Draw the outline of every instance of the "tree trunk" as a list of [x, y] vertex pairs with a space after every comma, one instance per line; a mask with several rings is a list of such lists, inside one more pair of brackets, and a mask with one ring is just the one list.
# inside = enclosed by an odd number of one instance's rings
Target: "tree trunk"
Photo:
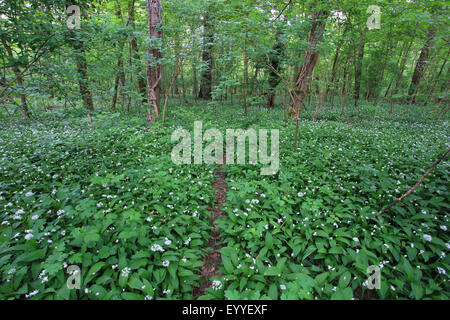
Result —
[[362, 72], [362, 66], [364, 54], [365, 40], [365, 28], [361, 35], [360, 42], [358, 50], [357, 60], [355, 64], [355, 73], [354, 78], [355, 76], [354, 97], [354, 104], [356, 108], [358, 101], [360, 97], [361, 78]]
[[[26, 96], [24, 92], [20, 94], [22, 110], [25, 119], [26, 119], [30, 118], [30, 114], [27, 103]], [[22, 76], [20, 70], [17, 66], [12, 66], [12, 69], [16, 77], [17, 81], [18, 84], [21, 90], [24, 90], [23, 85], [23, 81]], [[7, 51], [8, 55], [12, 58], [14, 57], [13, 52], [11, 48], [7, 43], [5, 39], [2, 38], [1, 40]]]
[[87, 63], [85, 55], [85, 50], [84, 41], [76, 37], [81, 35], [73, 33], [73, 30], [71, 31], [74, 49], [76, 50], [75, 59], [77, 67], [78, 79], [80, 91], [82, 98], [84, 107], [92, 112], [94, 109], [92, 97], [92, 94], [89, 88], [89, 81], [87, 71]]
[[[246, 25], [244, 44], [244, 81], [243, 85], [244, 95], [244, 111], [246, 115], [247, 113], [247, 97], [248, 77], [248, 57], [247, 53], [248, 33], [248, 28]], [[246, 16], [246, 22], [248, 18], [248, 13]]]
[[427, 104], [431, 97], [433, 93], [441, 75], [443, 71], [448, 60], [448, 57], [450, 53], [450, 51], [449, 51], [443, 63], [442, 64], [440, 69], [438, 73], [435, 78], [431, 87], [428, 91], [429, 92], [427, 97], [426, 104]]
[[[405, 56], [407, 48], [408, 48], [408, 43], [405, 41], [398, 54], [398, 59], [396, 64], [400, 69], [400, 66], [402, 59]], [[396, 78], [397, 77], [393, 76], [387, 88], [383, 97], [386, 98], [388, 95]]]
[[397, 94], [399, 90], [402, 77], [405, 69], [408, 56], [408, 55], [413, 43], [414, 37], [413, 37], [403, 57], [401, 64], [401, 68], [397, 78], [393, 93], [392, 94], [392, 95], [396, 95]]
[[386, 46], [386, 50], [384, 54], [384, 62], [382, 66], [381, 71], [377, 71], [380, 75], [377, 80], [376, 90], [372, 91], [372, 96], [375, 100], [375, 104], [378, 104], [379, 96], [380, 98], [381, 87], [383, 83], [384, 75], [388, 62], [391, 50], [393, 49], [394, 45], [391, 43], [390, 38], [390, 32], [388, 35], [388, 42]]
[[[121, 72], [119, 71], [119, 73], [116, 77], [115, 81], [113, 99], [111, 109], [114, 110], [116, 106], [118, 93], [119, 82], [121, 78]], [[122, 53], [122, 52], [120, 52], [117, 65], [118, 70], [119, 70], [123, 70]], [[122, 47], [121, 50], [122, 51]]]
[[434, 27], [431, 27], [427, 35], [427, 39], [423, 47], [420, 55], [415, 67], [408, 93], [408, 98], [409, 96], [410, 103], [414, 104], [417, 90], [420, 83], [423, 77], [426, 68], [426, 64], [428, 59], [434, 38], [435, 38], [436, 30]]
[[323, 97], [323, 91], [326, 91], [323, 89], [321, 89], [320, 85], [320, 81], [319, 77], [316, 77], [316, 80], [317, 86], [315, 94], [316, 100], [316, 105], [313, 116], [313, 122], [315, 122], [317, 121], [317, 117], [321, 108]]
[[[153, 120], [153, 112], [157, 122], [159, 115], [160, 101], [161, 89], [160, 84], [162, 76], [162, 67], [159, 63], [162, 56], [160, 49], [158, 48], [160, 44], [156, 44], [150, 43], [148, 50], [148, 56], [153, 58], [147, 58], [146, 65], [147, 90], [148, 102], [147, 121], [150, 122]], [[161, 17], [161, 4], [160, 0], [147, 0], [148, 6], [148, 20], [149, 36], [152, 42], [162, 39], [162, 32], [158, 29], [162, 22]]]
[[283, 44], [280, 38], [282, 34], [278, 31], [275, 36], [275, 42], [271, 53], [269, 57], [270, 59], [269, 64], [270, 62], [271, 67], [269, 71], [269, 82], [268, 80], [269, 88], [267, 94], [267, 107], [272, 108], [274, 107], [275, 91], [276, 87], [277, 87], [281, 80], [279, 76], [280, 70], [280, 61], [285, 49]]
[[[180, 70], [181, 76], [181, 81], [182, 91], [183, 103], [188, 103], [188, 102], [186, 98], [186, 93], [185, 89], [186, 91], [185, 85], [183, 65], [181, 65], [181, 72]], [[176, 69], [175, 72], [177, 72]]]
[[193, 59], [192, 60], [193, 80], [192, 94], [196, 99], [199, 93], [198, 84], [197, 66], [197, 62], [196, 41], [196, 37], [194, 31], [195, 31], [195, 27], [193, 24], [192, 29], [192, 55]]
[[[141, 97], [143, 103], [147, 103], [146, 80], [140, 71], [141, 70], [140, 65], [140, 57], [138, 43], [137, 38], [133, 35], [131, 39], [130, 43], [133, 53], [134, 64], [138, 67], [136, 68], [137, 72], [136, 73], [138, 81], [138, 91]], [[133, 31], [135, 30], [135, 0], [131, 0], [129, 6], [129, 20], [132, 27]]]
[[203, 63], [206, 67], [201, 74], [201, 81], [200, 85], [199, 98], [209, 100], [211, 100], [212, 96], [213, 57], [213, 45], [214, 41], [213, 26], [211, 19], [208, 14], [203, 15], [204, 21], [204, 29], [203, 42], [202, 59]]
[[[341, 48], [344, 42], [344, 38], [350, 26], [350, 22], [347, 22], [344, 29], [343, 33], [337, 45], [334, 57], [332, 66], [331, 79], [327, 87], [326, 92], [326, 101], [331, 101], [329, 102], [333, 103], [332, 99], [334, 95], [335, 90], [332, 90], [331, 87], [333, 85], [336, 78], [337, 70], [338, 70], [337, 65]], [[330, 97], [330, 93], [331, 95], [331, 100]]]
[[[111, 109], [114, 110], [116, 106], [117, 100], [118, 91], [119, 83], [120, 81], [121, 87], [121, 99], [122, 103], [124, 101], [123, 94], [125, 83], [125, 76], [123, 66], [123, 51], [124, 45], [121, 41], [121, 43], [119, 43], [119, 55], [117, 65], [118, 73], [116, 76], [114, 90], [113, 99]], [[120, 7], [120, 5], [116, 13], [117, 18], [122, 19], [123, 21], [121, 12]]]
[[259, 72], [260, 69], [258, 65], [256, 65], [251, 86], [250, 93], [250, 94], [252, 97], [255, 92], [255, 88], [257, 84]]
[[344, 112], [346, 103], [347, 93], [347, 86], [348, 88], [347, 79], [347, 69], [348, 59], [347, 59], [343, 68], [343, 83], [340, 94], [341, 99], [341, 111], [339, 119], [340, 118], [341, 118]]
[[[309, 38], [309, 47], [307, 48], [303, 58], [304, 62], [301, 66], [294, 80], [293, 93], [290, 105], [291, 110], [295, 110], [294, 116], [298, 119], [303, 103], [305, 97], [308, 91], [312, 73], [317, 62], [318, 61], [319, 53], [316, 47], [322, 36], [325, 28], [326, 22], [329, 12], [325, 10], [315, 11], [313, 15], [313, 22]], [[295, 144], [295, 150], [296, 148], [296, 142]]]

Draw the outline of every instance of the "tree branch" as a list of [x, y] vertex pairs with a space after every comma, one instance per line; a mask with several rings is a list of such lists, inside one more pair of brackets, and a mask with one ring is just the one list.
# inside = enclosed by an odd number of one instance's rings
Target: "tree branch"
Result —
[[410, 189], [404, 194], [399, 198], [395, 200], [390, 204], [380, 211], [375, 217], [377, 217], [387, 210], [392, 207], [396, 204], [400, 202], [406, 197], [414, 191], [424, 180], [428, 175], [441, 161], [445, 159], [450, 152], [450, 148], [440, 159], [436, 161], [433, 165], [422, 177], [416, 184], [415, 186]]

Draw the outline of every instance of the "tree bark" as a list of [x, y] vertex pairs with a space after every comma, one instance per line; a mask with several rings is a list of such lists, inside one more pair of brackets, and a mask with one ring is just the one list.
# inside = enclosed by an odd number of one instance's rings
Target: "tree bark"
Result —
[[431, 87], [428, 91], [429, 92], [427, 97], [426, 104], [428, 103], [431, 97], [432, 96], [436, 86], [443, 71], [448, 60], [448, 57], [450, 53], [450, 51], [449, 51], [443, 63], [442, 64], [440, 69], [438, 73], [435, 78]]
[[409, 96], [410, 103], [415, 104], [416, 93], [419, 85], [423, 77], [426, 67], [427, 62], [433, 42], [436, 33], [436, 29], [432, 26], [427, 33], [427, 38], [415, 67], [408, 93], [408, 98]]
[[[20, 94], [22, 110], [24, 118], [26, 119], [30, 118], [30, 114], [27, 103], [26, 96], [24, 92]], [[20, 70], [17, 66], [12, 66], [12, 69], [16, 77], [17, 81], [18, 84], [21, 90], [23, 90], [23, 81], [22, 76]], [[12, 58], [14, 57], [11, 47], [7, 44], [6, 40], [2, 38], [1, 40], [3, 44], [7, 51], [8, 55]]]
[[396, 95], [397, 94], [399, 90], [402, 77], [405, 69], [408, 56], [410, 50], [412, 46], [414, 39], [414, 37], [413, 37], [403, 57], [401, 64], [401, 68], [396, 81], [393, 93], [392, 94], [392, 95]]
[[[121, 89], [121, 94], [120, 94], [122, 103], [124, 100], [123, 94], [125, 83], [125, 75], [123, 67], [123, 50], [124, 44], [123, 46], [122, 40], [119, 44], [119, 55], [117, 65], [118, 73], [116, 76], [114, 90], [113, 99], [111, 109], [114, 110], [116, 106], [117, 100], [118, 91], [119, 83], [120, 81]], [[118, 18], [123, 21], [120, 6], [119, 7], [116, 13], [117, 18]]]
[[[350, 26], [350, 22], [347, 22], [344, 28], [343, 34], [342, 35], [337, 45], [333, 61], [330, 81], [327, 87], [325, 97], [326, 95], [326, 101], [330, 101], [332, 104], [333, 102], [332, 100], [334, 95], [335, 90], [332, 90], [331, 87], [333, 85], [336, 78], [337, 70], [338, 70], [337, 65], [341, 48], [344, 42], [344, 38]], [[331, 100], [330, 97], [330, 93], [331, 95]]]
[[195, 99], [198, 97], [199, 91], [198, 85], [197, 64], [198, 59], [197, 61], [196, 43], [195, 26], [193, 23], [192, 28], [192, 64], [193, 78], [193, 82], [192, 93]]
[[[246, 115], [247, 113], [247, 97], [248, 77], [248, 56], [247, 52], [248, 36], [248, 27], [246, 26], [244, 42], [244, 88], [243, 86], [244, 94], [244, 111]], [[248, 18], [248, 17], [248, 13], [246, 16], [246, 23]]]
[[[138, 42], [136, 36], [133, 35], [131, 39], [130, 43], [133, 53], [134, 65], [135, 63], [138, 67], [136, 68], [137, 72], [138, 86], [138, 91], [142, 99], [142, 103], [147, 103], [146, 80], [142, 73], [140, 71], [140, 58]], [[131, 0], [129, 6], [129, 20], [132, 27], [133, 31], [135, 30], [135, 0]]]
[[356, 108], [358, 101], [360, 97], [361, 78], [362, 74], [362, 64], [364, 56], [365, 38], [365, 28], [361, 35], [360, 42], [358, 50], [357, 60], [355, 64], [355, 73], [354, 78], [355, 76], [354, 97], [354, 104]]
[[267, 107], [272, 108], [274, 107], [275, 91], [276, 87], [277, 87], [281, 80], [279, 76], [280, 68], [280, 61], [285, 49], [283, 44], [280, 38], [282, 33], [277, 32], [275, 36], [275, 42], [270, 55], [269, 56], [270, 60], [269, 62], [271, 66], [269, 73], [269, 82], [268, 80], [269, 87], [267, 95]]
[[214, 40], [213, 27], [211, 19], [208, 14], [203, 15], [204, 21], [204, 29], [203, 42], [202, 59], [203, 63], [206, 67], [201, 74], [201, 81], [200, 85], [199, 98], [208, 100], [212, 100], [213, 62], [213, 46]]
[[92, 95], [89, 86], [89, 81], [87, 71], [87, 63], [85, 53], [85, 47], [83, 39], [77, 38], [79, 34], [77, 35], [71, 31], [72, 34], [73, 46], [76, 52], [75, 55], [75, 59], [77, 67], [78, 79], [81, 97], [82, 97], [84, 107], [92, 112], [94, 109]]
[[153, 112], [157, 122], [159, 115], [160, 101], [161, 89], [160, 84], [162, 76], [162, 67], [159, 63], [162, 56], [160, 49], [158, 48], [159, 44], [154, 44], [155, 41], [162, 39], [162, 32], [158, 29], [162, 22], [161, 17], [161, 4], [160, 0], [147, 0], [148, 8], [148, 20], [149, 36], [152, 42], [150, 44], [148, 48], [148, 54], [149, 58], [147, 58], [146, 65], [147, 91], [148, 101], [147, 122], [153, 122]]
[[[294, 80], [294, 84], [292, 92], [293, 94], [290, 103], [291, 110], [295, 110], [294, 116], [298, 119], [303, 103], [305, 97], [308, 91], [312, 73], [317, 62], [318, 61], [319, 53], [316, 47], [323, 35], [324, 29], [325, 31], [326, 20], [330, 12], [326, 10], [318, 10], [313, 15], [313, 22], [309, 38], [309, 47], [307, 48], [303, 58], [305, 62], [301, 65], [297, 74]], [[296, 143], [295, 148], [296, 150]]]

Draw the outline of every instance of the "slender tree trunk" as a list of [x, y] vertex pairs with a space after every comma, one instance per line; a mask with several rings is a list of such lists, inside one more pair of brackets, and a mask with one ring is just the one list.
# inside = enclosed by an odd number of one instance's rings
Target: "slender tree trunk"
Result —
[[428, 103], [431, 97], [432, 96], [436, 86], [443, 71], [448, 60], [448, 58], [450, 51], [449, 51], [443, 63], [442, 64], [440, 69], [438, 73], [435, 78], [431, 87], [428, 91], [429, 92], [427, 97], [426, 104]]
[[180, 71], [181, 75], [181, 79], [182, 91], [183, 103], [187, 103], [185, 87], [184, 73], [184, 69], [182, 64], [181, 66], [181, 70]]
[[204, 21], [204, 30], [203, 43], [202, 60], [206, 67], [201, 74], [201, 81], [200, 85], [199, 98], [209, 100], [211, 100], [212, 96], [213, 69], [213, 45], [214, 41], [213, 26], [211, 19], [208, 14], [203, 15]]
[[375, 98], [375, 104], [377, 104], [380, 96], [381, 87], [383, 83], [384, 75], [391, 51], [393, 47], [391, 40], [390, 42], [391, 34], [390, 32], [388, 35], [388, 42], [386, 46], [386, 50], [384, 53], [384, 62], [381, 68], [381, 71], [377, 71], [380, 75], [377, 80], [377, 82], [376, 89], [372, 91], [372, 96], [374, 100]]
[[284, 53], [285, 48], [282, 42], [281, 37], [281, 32], [277, 31], [275, 38], [275, 42], [270, 55], [269, 56], [270, 60], [269, 62], [271, 66], [269, 73], [269, 82], [268, 80], [269, 88], [267, 94], [267, 107], [272, 108], [274, 107], [274, 104], [276, 89], [281, 80], [279, 76], [280, 70], [280, 66], [281, 58]]
[[355, 107], [357, 106], [360, 95], [361, 80], [362, 72], [362, 65], [364, 56], [365, 38], [365, 28], [361, 35], [360, 42], [358, 50], [357, 60], [355, 63], [355, 74], [354, 76], [355, 78], [354, 83], [355, 81], [354, 90], [354, 103]]
[[[123, 66], [123, 46], [124, 48], [123, 42], [119, 43], [119, 55], [117, 64], [118, 74], [116, 75], [113, 98], [111, 109], [114, 110], [116, 106], [117, 100], [118, 91], [119, 83], [120, 81], [121, 87], [121, 99], [122, 103], [124, 101], [123, 94], [125, 83], [125, 76]], [[123, 21], [120, 6], [116, 12], [116, 17]]]
[[[309, 46], [306, 51], [303, 58], [304, 62], [299, 69], [299, 71], [295, 77], [293, 89], [293, 95], [289, 105], [291, 109], [295, 110], [294, 116], [298, 119], [301, 109], [303, 106], [304, 99], [308, 91], [312, 73], [317, 62], [318, 61], [319, 53], [316, 46], [322, 37], [325, 28], [326, 22], [329, 12], [325, 10], [315, 11], [313, 18], [313, 22], [309, 38]], [[296, 150], [296, 143], [295, 148]]]
[[87, 63], [85, 53], [85, 48], [83, 39], [78, 38], [79, 34], [76, 34], [71, 31], [72, 34], [73, 46], [76, 52], [75, 55], [75, 59], [77, 67], [78, 79], [81, 97], [82, 97], [84, 107], [92, 112], [94, 110], [92, 94], [89, 88], [89, 81], [87, 71]]
[[250, 95], [253, 96], [255, 92], [255, 88], [257, 85], [258, 78], [260, 69], [258, 65], [257, 66], [256, 64], [255, 69], [252, 82], [250, 91]]
[[[347, 22], [344, 28], [343, 34], [342, 35], [337, 45], [333, 61], [332, 68], [331, 77], [330, 81], [327, 86], [326, 93], [326, 100], [329, 101], [334, 102], [332, 101], [334, 94], [335, 90], [332, 90], [331, 86], [334, 85], [334, 81], [335, 81], [338, 68], [337, 69], [338, 64], [337, 63], [339, 59], [339, 56], [341, 48], [344, 42], [344, 38], [350, 26], [351, 25]], [[331, 93], [331, 98], [330, 96]]]
[[344, 112], [346, 103], [347, 91], [347, 69], [348, 59], [347, 59], [343, 68], [343, 83], [340, 95], [341, 97], [341, 109], [340, 118], [341, 118]]
[[[446, 76], [444, 76], [444, 81], [442, 83], [440, 90], [441, 93], [447, 90], [449, 90], [448, 89], [450, 85], [450, 78], [448, 74], [449, 69], [447, 68]], [[439, 103], [444, 99], [446, 98], [442, 97], [436, 97], [436, 99]]]
[[196, 37], [194, 31], [195, 31], [195, 27], [193, 24], [192, 29], [192, 57], [193, 57], [192, 61], [193, 81], [192, 93], [195, 99], [196, 99], [199, 93], [198, 84], [197, 65], [198, 61], [196, 47], [197, 49], [196, 42]]
[[[404, 56], [405, 56], [405, 53], [408, 47], [408, 43], [405, 41], [398, 54], [398, 59], [396, 65], [400, 67], [401, 61]], [[386, 98], [388, 95], [396, 78], [397, 77], [393, 76], [387, 88], [383, 97]]]
[[195, 57], [194, 60], [192, 68], [193, 68], [193, 95], [196, 99], [197, 98], [199, 90], [198, 87], [198, 83], [197, 66], [197, 57]]
[[400, 87], [401, 79], [402, 79], [409, 53], [413, 43], [414, 39], [414, 37], [413, 37], [403, 57], [401, 64], [400, 72], [399, 72], [395, 85], [394, 90], [392, 94], [394, 95], [398, 94], [399, 89]]
[[417, 91], [420, 83], [423, 77], [426, 67], [426, 65], [430, 52], [436, 32], [436, 29], [433, 27], [431, 27], [427, 34], [427, 38], [415, 67], [408, 93], [408, 98], [409, 96], [410, 103], [414, 104]]
[[329, 14], [329, 11], [320, 9], [313, 14], [313, 21], [309, 39], [309, 46], [304, 55], [304, 62], [300, 68], [299, 73], [296, 75], [292, 92], [292, 97], [290, 103], [291, 110], [295, 110], [296, 126], [294, 146], [294, 152], [297, 152], [298, 135], [299, 129], [299, 119], [305, 96], [307, 94], [311, 80], [311, 76], [315, 66], [317, 63], [319, 55], [317, 48], [317, 44], [322, 37], [324, 30], [325, 30], [326, 20]]
[[319, 77], [317, 76], [315, 80], [317, 85], [316, 88], [315, 94], [316, 104], [313, 116], [313, 122], [316, 122], [319, 111], [321, 107], [321, 102], [322, 95], [320, 85], [319, 83], [320, 81]]
[[[161, 89], [160, 84], [162, 76], [162, 67], [159, 63], [162, 56], [160, 49], [158, 48], [158, 44], [151, 43], [148, 48], [148, 56], [151, 57], [151, 61], [149, 57], [146, 62], [146, 70], [147, 86], [148, 102], [147, 121], [150, 122], [153, 120], [153, 112], [157, 122], [159, 115], [160, 101]], [[162, 33], [159, 29], [162, 22], [161, 17], [161, 4], [160, 0], [147, 0], [148, 6], [148, 21], [149, 35], [152, 42], [162, 39]]]
[[[138, 82], [138, 91], [141, 97], [143, 103], [147, 103], [147, 98], [146, 79], [140, 71], [141, 69], [140, 65], [141, 58], [140, 58], [138, 42], [136, 36], [132, 35], [130, 43], [133, 53], [133, 57], [134, 63], [136, 70], [136, 74]], [[131, 0], [129, 4], [129, 20], [132, 27], [133, 31], [135, 30], [135, 0]]]
[[[115, 80], [114, 91], [113, 95], [113, 99], [111, 108], [113, 111], [116, 107], [118, 93], [118, 89], [121, 76], [120, 73], [116, 76]], [[123, 68], [122, 55], [122, 51], [119, 56], [117, 66], [118, 70], [124, 69]]]
[[[244, 81], [243, 85], [244, 85], [243, 89], [244, 93], [244, 111], [246, 115], [247, 113], [247, 97], [248, 77], [248, 57], [247, 53], [248, 35], [248, 27], [246, 26], [244, 42]], [[246, 23], [248, 18], [248, 14], [246, 14]]]
[[442, 110], [438, 116], [435, 122], [436, 124], [439, 123], [439, 122], [443, 115], [447, 112], [448, 108], [447, 104], [446, 106], [444, 106]]
[[[28, 108], [26, 96], [24, 92], [23, 91], [20, 95], [21, 103], [22, 110], [24, 118], [26, 119], [30, 118], [30, 113]], [[18, 84], [21, 90], [24, 90], [22, 76], [20, 70], [17, 66], [12, 66], [12, 69], [16, 77], [17, 81]], [[8, 55], [12, 58], [14, 57], [13, 52], [11, 48], [8, 44], [5, 39], [2, 38], [1, 40], [3, 44], [7, 51]]]

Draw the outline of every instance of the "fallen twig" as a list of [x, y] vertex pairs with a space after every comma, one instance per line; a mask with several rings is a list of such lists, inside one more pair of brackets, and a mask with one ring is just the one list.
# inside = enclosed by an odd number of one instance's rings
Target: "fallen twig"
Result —
[[436, 161], [433, 165], [422, 177], [417, 183], [404, 194], [399, 198], [395, 200], [390, 204], [380, 211], [375, 217], [377, 217], [384, 212], [395, 205], [396, 204], [400, 202], [406, 197], [414, 191], [424, 180], [433, 169], [444, 159], [445, 159], [450, 152], [450, 148], [440, 159]]

